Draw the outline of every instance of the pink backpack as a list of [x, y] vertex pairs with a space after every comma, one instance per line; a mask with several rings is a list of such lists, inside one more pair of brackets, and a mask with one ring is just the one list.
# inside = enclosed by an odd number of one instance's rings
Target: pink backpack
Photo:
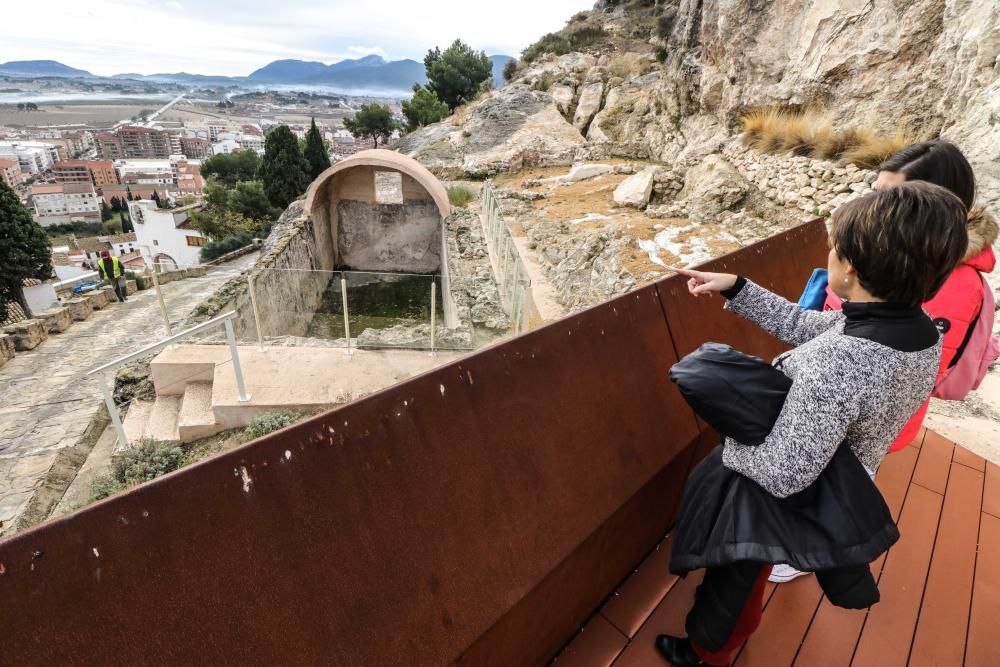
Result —
[[996, 306], [995, 295], [984, 277], [980, 274], [984, 289], [983, 301], [978, 317], [971, 325], [971, 331], [967, 343], [955, 363], [944, 372], [932, 393], [933, 397], [946, 400], [962, 400], [970, 393], [979, 387], [991, 364], [1000, 357], [1000, 342], [992, 335]]

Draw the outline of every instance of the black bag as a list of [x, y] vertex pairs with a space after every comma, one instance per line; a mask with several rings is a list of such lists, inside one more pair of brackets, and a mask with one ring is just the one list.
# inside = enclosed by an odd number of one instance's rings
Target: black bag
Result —
[[676, 384], [686, 400], [700, 417], [717, 431], [732, 438], [741, 444], [755, 446], [764, 442], [780, 412], [792, 383], [791, 379], [760, 358], [740, 353], [729, 346], [717, 343], [705, 343], [695, 352], [676, 363], [669, 371], [670, 379]]
[[[746, 560], [789, 564], [802, 571], [830, 570], [870, 563], [899, 539], [898, 530], [879, 491], [849, 447], [841, 446], [818, 478], [802, 492], [783, 499], [773, 496], [752, 480], [722, 465], [723, 446], [718, 446], [694, 468], [686, 484], [671, 557], [670, 571], [679, 574], [705, 567], [715, 567]], [[763, 361], [712, 342], [689, 355], [671, 370], [671, 377], [701, 417], [735, 441], [759, 444], [779, 415], [784, 398], [777, 400], [776, 388], [792, 386], [789, 378]]]

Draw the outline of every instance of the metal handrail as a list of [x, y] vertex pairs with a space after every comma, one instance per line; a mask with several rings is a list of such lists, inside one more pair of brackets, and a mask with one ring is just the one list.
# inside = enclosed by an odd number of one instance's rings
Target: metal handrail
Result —
[[175, 342], [179, 339], [210, 328], [227, 320], [231, 320], [237, 316], [236, 311], [229, 311], [205, 322], [170, 336], [163, 340], [138, 350], [87, 372], [84, 376], [88, 376], [105, 371], [164, 348]]
[[163, 340], [145, 347], [88, 371], [85, 376], [100, 374], [102, 394], [118, 439], [123, 448], [130, 445], [113, 398], [113, 392], [106, 371], [119, 367], [131, 361], [162, 349], [185, 337], [213, 327], [221, 323], [225, 327], [228, 345], [230, 350], [240, 402], [247, 402], [252, 397], [247, 393], [239, 357], [238, 348], [232, 323], [237, 314], [236, 311], [230, 311], [170, 336]]

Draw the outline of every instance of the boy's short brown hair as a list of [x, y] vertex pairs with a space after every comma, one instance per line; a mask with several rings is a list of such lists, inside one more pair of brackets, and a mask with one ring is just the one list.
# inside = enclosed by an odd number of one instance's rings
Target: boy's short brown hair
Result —
[[890, 302], [918, 305], [931, 299], [964, 256], [968, 242], [966, 227], [967, 210], [962, 201], [950, 191], [927, 182], [909, 181], [895, 187], [874, 192], [839, 207], [832, 216], [831, 241], [839, 257], [848, 261], [855, 267], [861, 286], [875, 297]]

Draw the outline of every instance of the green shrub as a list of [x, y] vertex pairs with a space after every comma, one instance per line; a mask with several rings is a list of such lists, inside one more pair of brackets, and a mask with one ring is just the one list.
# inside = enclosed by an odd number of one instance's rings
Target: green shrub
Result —
[[506, 82], [512, 81], [517, 71], [518, 65], [518, 61], [515, 59], [511, 59], [504, 64], [503, 71], [503, 77]]
[[548, 33], [542, 37], [536, 42], [528, 46], [522, 53], [522, 62], [527, 63], [532, 62], [547, 53], [552, 53], [556, 55], [564, 55], [572, 50], [569, 40], [561, 34], [553, 33]]
[[128, 449], [113, 459], [111, 475], [96, 479], [92, 487], [90, 501], [101, 499], [128, 488], [171, 472], [181, 467], [185, 453], [180, 447], [156, 441], [145, 440]]
[[457, 207], [464, 207], [475, 198], [475, 194], [468, 188], [463, 186], [454, 186], [447, 189], [450, 205]]
[[303, 415], [297, 413], [279, 412], [270, 412], [254, 418], [247, 427], [244, 432], [244, 436], [248, 439], [254, 439], [262, 437], [270, 433], [295, 423], [303, 418]]
[[580, 11], [572, 16], [569, 23], [575, 23], [584, 21], [590, 16], [590, 12], [586, 11]]
[[655, 57], [658, 62], [663, 63], [665, 62], [668, 56], [668, 52], [666, 48], [662, 48], [657, 49]]
[[210, 261], [236, 250], [251, 244], [253, 240], [250, 234], [241, 231], [240, 233], [217, 240], [210, 241], [204, 246], [200, 252], [200, 258], [202, 262]]
[[568, 40], [572, 50], [578, 50], [594, 44], [601, 41], [609, 35], [602, 26], [586, 24], [570, 29]]

